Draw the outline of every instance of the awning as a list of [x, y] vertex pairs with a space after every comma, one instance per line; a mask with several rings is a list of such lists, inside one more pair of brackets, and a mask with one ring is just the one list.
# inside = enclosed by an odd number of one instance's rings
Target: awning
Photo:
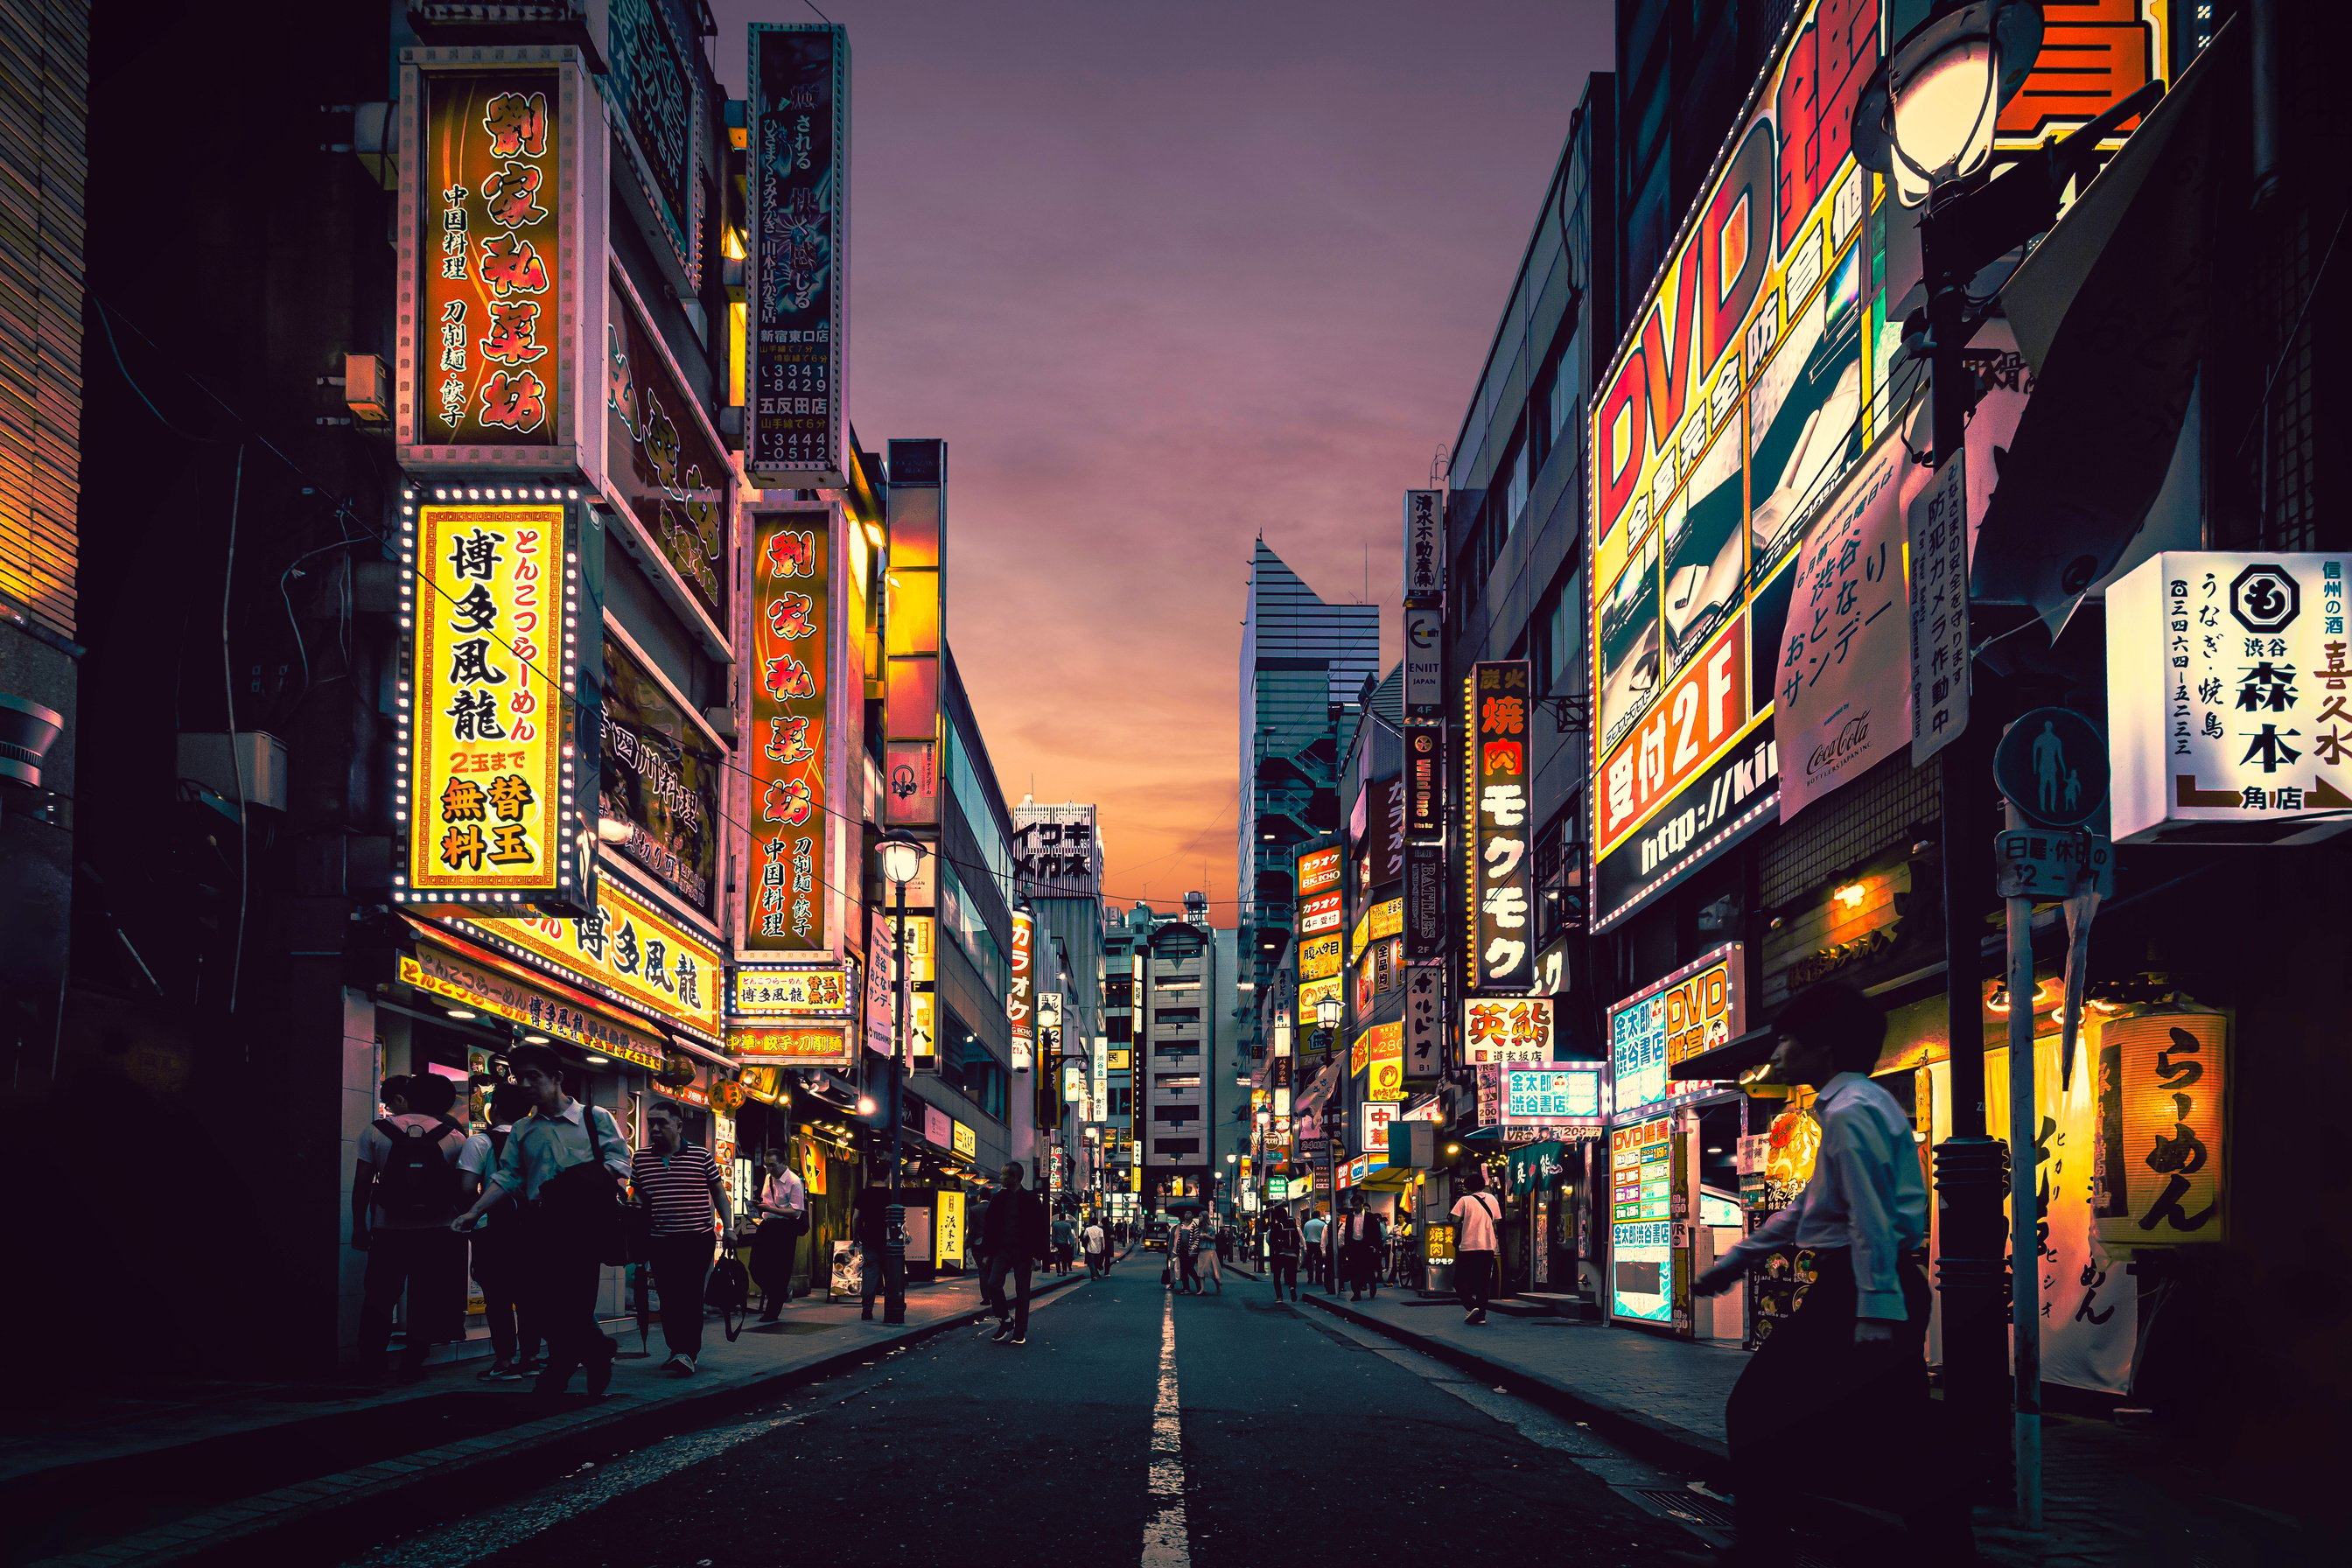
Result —
[[2007, 450], [1973, 550], [1972, 591], [1981, 601], [2029, 605], [2046, 617], [2055, 617], [2116, 565], [2164, 484], [2189, 404], [2209, 304], [2206, 273], [2210, 195], [2227, 176], [2212, 130], [2213, 99], [2211, 57], [2235, 43], [2227, 28], [2181, 75], [2175, 86], [2000, 289], [2001, 304], [2037, 381]]
[[1369, 1173], [1359, 1190], [1401, 1192], [1408, 1188], [1422, 1173], [1412, 1166], [1389, 1164]]

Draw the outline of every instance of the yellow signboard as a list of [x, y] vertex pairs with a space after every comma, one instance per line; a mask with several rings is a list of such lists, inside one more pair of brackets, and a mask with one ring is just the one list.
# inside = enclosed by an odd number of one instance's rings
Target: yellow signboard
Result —
[[853, 1065], [845, 1024], [785, 1026], [739, 1026], [727, 1029], [724, 1044], [729, 1054], [736, 1058], [794, 1068], [843, 1067]]
[[1108, 1050], [1107, 1070], [1117, 1071], [1131, 1070], [1131, 1052], [1129, 1048], [1112, 1047]]
[[1402, 930], [1403, 900], [1400, 897], [1370, 907], [1358, 921], [1351, 934], [1349, 952], [1361, 954], [1370, 943], [1401, 934]]
[[955, 1154], [968, 1158], [975, 1158], [977, 1152], [976, 1131], [971, 1126], [958, 1121], [951, 1121], [951, 1149]]
[[1341, 998], [1341, 978], [1335, 974], [1331, 977], [1302, 984], [1298, 987], [1298, 1015], [1304, 1026], [1310, 1030], [1320, 1027], [1316, 1011], [1322, 997]]
[[965, 1251], [965, 1194], [959, 1191], [942, 1189], [936, 1194], [937, 1209], [934, 1235], [937, 1263], [962, 1263]]
[[1339, 973], [1343, 960], [1343, 943], [1337, 932], [1322, 936], [1304, 939], [1298, 943], [1297, 972], [1300, 981], [1309, 981], [1329, 977]]
[[407, 984], [583, 1047], [651, 1069], [660, 1069], [667, 1057], [661, 1043], [653, 1037], [625, 1028], [594, 1013], [548, 995], [493, 970], [427, 945], [414, 957], [404, 955], [399, 960], [400, 979]]
[[716, 1040], [720, 1032], [719, 985], [723, 965], [717, 947], [633, 895], [609, 874], [600, 879], [595, 914], [575, 921], [541, 915], [453, 922], [497, 944], [556, 965], [596, 989], [694, 1028]]
[[814, 968], [760, 968], [741, 964], [733, 973], [729, 1012], [742, 1017], [828, 1016], [846, 1015], [856, 994], [853, 971], [846, 965]]
[[1358, 1035], [1351, 1058], [1351, 1070], [1370, 1073], [1365, 1100], [1373, 1102], [1401, 1101], [1403, 1098], [1403, 1027], [1401, 1021], [1373, 1026]]
[[403, 622], [409, 629], [410, 665], [396, 694], [404, 743], [396, 750], [397, 814], [404, 821], [407, 868], [394, 893], [397, 902], [520, 905], [583, 896], [585, 874], [573, 852], [575, 765], [566, 755], [568, 690], [574, 678], [577, 567], [570, 510], [562, 500], [514, 505], [425, 505], [403, 523]]

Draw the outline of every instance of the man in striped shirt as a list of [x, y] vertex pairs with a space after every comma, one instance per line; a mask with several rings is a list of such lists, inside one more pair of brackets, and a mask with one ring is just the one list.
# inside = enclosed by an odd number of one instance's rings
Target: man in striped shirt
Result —
[[663, 1369], [684, 1377], [694, 1373], [702, 1342], [705, 1287], [714, 1260], [715, 1240], [730, 1221], [729, 1205], [716, 1162], [709, 1150], [687, 1142], [683, 1111], [673, 1102], [656, 1100], [646, 1111], [647, 1144], [635, 1153], [630, 1176], [637, 1202], [648, 1215], [648, 1258], [661, 1306], [663, 1335], [670, 1354]]

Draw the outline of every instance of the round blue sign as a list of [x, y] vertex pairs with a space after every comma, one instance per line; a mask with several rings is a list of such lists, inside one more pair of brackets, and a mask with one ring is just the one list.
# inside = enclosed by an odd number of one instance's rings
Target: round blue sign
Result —
[[2069, 709], [2048, 707], [2030, 710], [2007, 731], [1996, 749], [1993, 764], [1996, 782], [2006, 799], [2034, 825], [2048, 828], [2074, 828], [2087, 824], [2105, 802], [2109, 788], [2109, 766], [2105, 738], [2098, 727], [2084, 716]]

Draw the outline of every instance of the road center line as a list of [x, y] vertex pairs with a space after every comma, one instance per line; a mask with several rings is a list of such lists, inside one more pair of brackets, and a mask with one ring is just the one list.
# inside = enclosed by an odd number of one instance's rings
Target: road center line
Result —
[[1158, 1381], [1150, 1449], [1150, 1490], [1158, 1506], [1143, 1530], [1140, 1568], [1190, 1568], [1189, 1536], [1184, 1493], [1178, 1375], [1176, 1364], [1172, 1295], [1164, 1295]]

